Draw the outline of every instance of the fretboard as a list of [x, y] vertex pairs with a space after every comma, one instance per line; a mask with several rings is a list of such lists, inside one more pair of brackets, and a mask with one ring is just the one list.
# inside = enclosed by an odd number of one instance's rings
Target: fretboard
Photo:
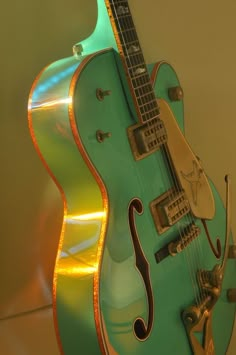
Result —
[[116, 40], [119, 51], [125, 68], [130, 88], [132, 94], [139, 119], [143, 122], [151, 120], [159, 115], [159, 111], [153, 89], [147, 69], [142, 51], [127, 0], [105, 0]]

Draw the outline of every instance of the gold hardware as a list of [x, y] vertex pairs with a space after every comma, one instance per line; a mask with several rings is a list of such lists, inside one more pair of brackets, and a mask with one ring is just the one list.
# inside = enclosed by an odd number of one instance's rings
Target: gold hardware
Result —
[[172, 87], [168, 89], [168, 95], [171, 101], [179, 101], [183, 100], [183, 95], [184, 97], [183, 89], [179, 86], [175, 86], [177, 87]]
[[199, 236], [200, 232], [200, 228], [193, 223], [190, 223], [188, 226], [183, 229], [178, 238], [177, 238], [173, 240], [157, 251], [154, 255], [157, 263], [159, 263], [165, 258], [169, 256], [173, 257], [180, 253], [195, 239]]
[[[197, 276], [200, 288], [203, 292], [206, 295], [200, 305], [196, 306], [195, 305], [188, 308], [184, 311], [182, 317], [191, 346], [194, 354], [205, 355], [214, 355], [215, 353], [212, 332], [212, 312], [214, 307], [220, 296], [226, 263], [229, 253], [229, 242], [231, 218], [231, 200], [230, 202], [231, 191], [230, 176], [226, 175], [225, 179], [226, 183], [226, 224], [225, 247], [223, 259], [221, 264], [216, 264], [212, 270], [199, 270]], [[229, 289], [227, 293], [228, 301], [231, 302], [236, 302], [236, 289]], [[204, 344], [200, 344], [193, 332], [202, 332], [204, 336]]]
[[[199, 307], [192, 306], [187, 310], [183, 313], [183, 319], [189, 338], [190, 343], [194, 354], [201, 355], [214, 355], [215, 353], [213, 338], [212, 327], [212, 314], [206, 310], [202, 312], [200, 311]], [[199, 333], [204, 332], [204, 340], [203, 344], [200, 344], [199, 340], [196, 338], [195, 333]], [[204, 305], [201, 306], [204, 308]]]
[[198, 277], [199, 284], [202, 290], [204, 290], [211, 294], [213, 298], [217, 297], [218, 298], [220, 294], [222, 282], [223, 280], [223, 271], [221, 265], [217, 264], [212, 268], [214, 269], [210, 270], [199, 270], [197, 275]]
[[99, 89], [96, 89], [96, 96], [99, 101], [103, 101], [105, 97], [105, 96], [109, 96], [111, 94], [111, 90], [102, 90], [101, 88], [97, 88]]
[[231, 259], [236, 259], [236, 244], [231, 245], [229, 247], [228, 258]]
[[81, 56], [83, 51], [83, 46], [79, 43], [78, 43], [74, 45], [73, 48], [73, 55], [77, 58]]
[[112, 132], [104, 132], [101, 130], [97, 130], [96, 135], [96, 137], [99, 143], [100, 141], [100, 143], [104, 142], [105, 139], [110, 138], [112, 134], [110, 133]]
[[150, 203], [150, 207], [151, 211], [158, 233], [161, 234], [165, 232], [168, 228], [176, 223], [190, 211], [190, 206], [186, 197], [185, 193], [183, 191], [177, 192], [173, 190], [175, 189], [171, 189], [166, 192]]
[[192, 223], [185, 228], [181, 234], [180, 238], [179, 238], [176, 240], [169, 243], [168, 248], [169, 253], [171, 256], [175, 256], [179, 253], [183, 251], [192, 241], [200, 235], [200, 228], [193, 223]]
[[236, 289], [228, 289], [227, 294], [227, 296], [228, 302], [232, 303], [236, 303]]
[[151, 120], [145, 123], [133, 125], [134, 126], [129, 127], [127, 132], [132, 152], [135, 160], [140, 160], [144, 158], [158, 150], [167, 140], [167, 135], [166, 130], [164, 126], [163, 121], [156, 117]]

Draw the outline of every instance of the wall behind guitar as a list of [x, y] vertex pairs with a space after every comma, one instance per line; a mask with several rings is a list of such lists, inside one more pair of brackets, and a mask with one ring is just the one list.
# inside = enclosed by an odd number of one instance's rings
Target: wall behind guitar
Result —
[[[53, 329], [51, 291], [53, 270], [58, 243], [63, 211], [60, 195], [44, 169], [32, 145], [27, 124], [27, 101], [30, 88], [35, 77], [44, 66], [53, 61], [71, 55], [71, 49], [73, 44], [89, 35], [96, 23], [96, 0], [90, 0], [43, 0], [39, 2], [25, 1], [4, 2], [0, 15], [1, 37], [1, 117], [0, 150], [1, 164], [0, 189], [2, 201], [1, 206], [1, 257], [0, 280], [1, 284], [0, 305], [0, 341], [1, 353], [5, 355], [38, 355], [45, 354], [55, 355], [59, 353]], [[129, 0], [136, 26], [147, 62], [167, 60], [175, 67], [183, 86], [185, 95], [185, 118], [186, 136], [196, 154], [200, 157], [207, 173], [213, 180], [224, 200], [225, 196], [224, 174], [230, 173], [232, 178], [232, 229], [236, 237], [236, 188], [235, 139], [236, 125], [234, 105], [236, 101], [236, 56], [235, 41], [236, 25], [235, 21], [236, 5], [235, 0], [228, 0], [226, 4], [219, 0], [200, 0], [196, 2], [185, 0], [174, 1], [162, 0]], [[235, 336], [229, 355], [235, 355], [236, 343]]]

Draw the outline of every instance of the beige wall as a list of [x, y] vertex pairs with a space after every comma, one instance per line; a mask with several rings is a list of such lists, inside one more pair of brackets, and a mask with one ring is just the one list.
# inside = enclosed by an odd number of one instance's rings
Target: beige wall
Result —
[[[44, 66], [54, 60], [70, 55], [72, 45], [79, 40], [85, 38], [92, 30], [96, 20], [96, 0], [50, 0], [33, 1], [25, 0], [4, 3], [0, 14], [1, 58], [1, 147], [0, 156], [1, 160], [0, 190], [2, 199], [1, 208], [1, 259], [0, 278], [1, 282], [0, 307], [0, 319], [8, 317], [14, 314], [22, 314], [18, 317], [0, 321], [0, 336], [1, 352], [5, 355], [33, 354], [38, 355], [45, 354], [56, 355], [58, 352], [53, 333], [51, 312], [46, 306], [51, 304], [51, 278], [59, 233], [62, 213], [62, 207], [59, 194], [44, 170], [33, 148], [29, 135], [27, 124], [27, 98], [33, 79]], [[236, 215], [236, 192], [235, 139], [236, 123], [234, 105], [236, 101], [236, 55], [235, 44], [236, 22], [236, 0], [202, 0], [195, 1], [183, 0], [175, 1], [161, 0], [129, 0], [147, 62], [165, 59], [173, 64], [179, 74], [185, 94], [186, 135], [194, 150], [200, 157], [209, 176], [213, 179], [224, 199], [225, 193], [224, 175], [229, 172], [232, 176], [233, 200], [232, 216]], [[33, 314], [26, 316], [21, 313], [39, 307], [46, 307]], [[233, 218], [232, 227], [236, 236], [236, 218]], [[236, 351], [236, 343], [229, 354], [235, 355]], [[32, 350], [35, 343], [41, 344], [36, 349]], [[52, 234], [56, 235], [53, 240], [49, 238]]]

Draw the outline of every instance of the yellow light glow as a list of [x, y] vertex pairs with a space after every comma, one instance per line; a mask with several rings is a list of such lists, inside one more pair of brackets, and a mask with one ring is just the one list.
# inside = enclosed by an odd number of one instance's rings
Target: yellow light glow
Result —
[[67, 219], [75, 220], [86, 221], [91, 220], [100, 219], [104, 218], [106, 216], [106, 212], [104, 211], [100, 211], [102, 212], [96, 212], [87, 214], [77, 215], [68, 215], [64, 218]]
[[92, 274], [97, 271], [98, 265], [96, 264], [97, 265], [89, 266], [74, 266], [76, 265], [70, 266], [59, 266], [57, 269], [57, 273], [61, 275], [84, 275]]
[[45, 108], [57, 106], [63, 104], [71, 104], [72, 102], [72, 97], [66, 97], [68, 98], [57, 99], [49, 101], [41, 102], [37, 103], [36, 101], [32, 106], [30, 103], [29, 107], [30, 105], [29, 109], [33, 108], [34, 109]]

